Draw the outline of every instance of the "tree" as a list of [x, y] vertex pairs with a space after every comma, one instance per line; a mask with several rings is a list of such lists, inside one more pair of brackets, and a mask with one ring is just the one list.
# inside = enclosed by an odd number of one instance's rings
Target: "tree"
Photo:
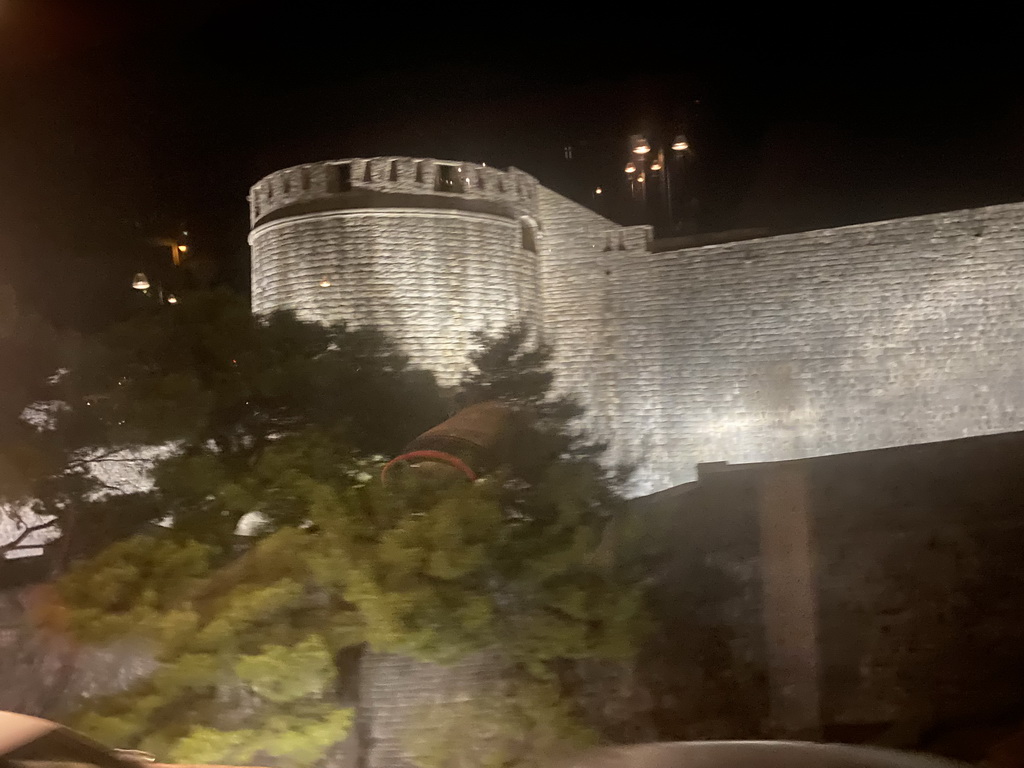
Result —
[[258, 486], [286, 450], [320, 450], [329, 445], [329, 455], [320, 458], [353, 466], [353, 458], [393, 452], [409, 438], [446, 415], [446, 405], [430, 374], [411, 369], [405, 357], [377, 331], [301, 322], [288, 312], [254, 319], [245, 300], [223, 291], [186, 295], [178, 305], [153, 307], [102, 335], [55, 386], [54, 398], [65, 404], [55, 416], [54, 435], [89, 436], [93, 441], [89, 462], [134, 460], [138, 446], [164, 446], [169, 452], [152, 466], [142, 465], [153, 485], [132, 500], [140, 520], [171, 517], [175, 534], [226, 547], [242, 517], [250, 512], [281, 519], [294, 515], [282, 497], [262, 496]]
[[[243, 761], [285, 766], [315, 763], [343, 733], [351, 713], [336, 693], [346, 684], [330, 661], [358, 646], [446, 664], [485, 649], [499, 658], [501, 700], [480, 697], [454, 709], [481, 726], [461, 741], [482, 763], [530, 765], [552, 749], [590, 734], [573, 700], [569, 674], [577, 660], [630, 660], [643, 627], [643, 585], [617, 557], [610, 530], [624, 510], [615, 475], [600, 464], [600, 451], [571, 422], [580, 411], [571, 400], [551, 394], [547, 349], [528, 349], [526, 329], [516, 328], [484, 343], [461, 394], [463, 402], [500, 399], [530, 415], [519, 445], [503, 467], [475, 483], [440, 482], [409, 472], [387, 488], [375, 478], [383, 460], [425, 427], [442, 420], [442, 399], [379, 336], [369, 331], [309, 327], [284, 314], [253, 324], [231, 306], [212, 302], [180, 317], [159, 314], [117, 333], [96, 366], [78, 374], [97, 405], [83, 415], [106, 426], [118, 446], [134, 441], [175, 440], [176, 451], [153, 468], [155, 503], [174, 518], [166, 538], [132, 538], [74, 568], [56, 587], [57, 599], [39, 619], [90, 642], [129, 637], [149, 644], [161, 665], [154, 675], [127, 691], [92, 703], [78, 725], [94, 735], [182, 760]], [[410, 752], [430, 768], [457, 764], [449, 742], [414, 728], [408, 735]], [[262, 520], [255, 542], [240, 555], [230, 534], [243, 516], [253, 512]]]
[[59, 333], [35, 316], [21, 309], [12, 290], [0, 284], [0, 432], [0, 557], [22, 550], [38, 547], [40, 538], [52, 534], [57, 525], [55, 517], [40, 508], [39, 499], [57, 485], [57, 479], [65, 473], [78, 446], [40, 427], [48, 417], [47, 410], [40, 405], [48, 399], [52, 380], [66, 358], [73, 339]]
[[[463, 407], [481, 402], [498, 401], [523, 415], [528, 427], [515, 443], [514, 450], [507, 463], [514, 481], [508, 486], [531, 486], [539, 483], [554, 464], [573, 467], [575, 472], [588, 474], [593, 480], [592, 488], [598, 495], [593, 505], [609, 516], [622, 510], [622, 492], [631, 472], [631, 467], [605, 467], [601, 461], [608, 446], [592, 440], [580, 425], [584, 410], [572, 394], [555, 392], [552, 362], [553, 349], [544, 343], [530, 344], [531, 332], [527, 324], [514, 324], [496, 335], [477, 334], [478, 350], [471, 358], [471, 365], [461, 382], [458, 401]], [[506, 498], [506, 504], [512, 504], [511, 498]]]
[[[325, 552], [309, 529], [315, 519], [335, 513], [342, 492], [365, 481], [380, 463], [376, 455], [394, 452], [412, 436], [446, 416], [447, 406], [431, 375], [410, 369], [405, 358], [376, 331], [300, 322], [287, 312], [256, 320], [243, 300], [217, 292], [187, 296], [176, 306], [155, 307], [93, 339], [68, 371], [50, 385], [45, 397], [52, 402], [44, 435], [89, 449], [75, 455], [76, 471], [64, 468], [46, 478], [53, 492], [40, 493], [45, 483], [33, 485], [39, 511], [53, 510], [71, 558], [87, 555], [77, 531], [93, 532], [101, 519], [114, 518], [123, 526], [102, 533], [122, 541], [96, 556], [83, 560], [58, 582], [54, 600], [39, 613], [42, 626], [70, 633], [82, 642], [135, 641], [160, 663], [149, 679], [97, 703], [80, 719], [81, 728], [113, 743], [142, 745], [183, 760], [252, 760], [257, 754], [279, 765], [308, 764], [343, 736], [352, 713], [335, 700], [334, 654], [364, 642], [358, 614], [342, 599]], [[129, 461], [142, 446], [163, 446], [139, 478], [153, 485], [129, 494], [96, 495], [95, 463]], [[235, 530], [243, 516], [257, 517], [256, 544], [239, 558]], [[167, 516], [171, 526], [147, 536], [123, 539], [143, 524]], [[310, 672], [302, 685], [294, 686], [296, 666]]]
[[319, 584], [310, 569], [316, 557], [295, 557], [305, 547], [304, 532], [290, 528], [264, 540], [239, 560], [217, 567], [214, 549], [192, 542], [177, 542], [146, 537], [124, 540], [75, 569], [58, 584], [61, 600], [39, 619], [52, 625], [59, 621], [81, 641], [126, 638], [148, 643], [160, 665], [151, 676], [122, 693], [106, 697], [84, 709], [74, 724], [107, 743], [136, 745], [179, 762], [269, 762], [282, 766], [308, 766], [344, 737], [352, 718], [351, 708], [340, 705], [334, 695], [333, 653], [350, 642], [351, 628], [345, 621], [347, 611], [331, 612], [329, 585]]
[[[578, 664], [631, 664], [649, 624], [644, 606], [645, 580], [642, 565], [623, 556], [638, 531], [621, 495], [631, 469], [603, 465], [604, 445], [591, 440], [578, 423], [584, 412], [572, 395], [555, 393], [550, 346], [530, 343], [531, 330], [521, 323], [493, 336], [479, 335], [479, 348], [462, 383], [460, 401], [464, 404], [498, 401], [523, 415], [507, 464], [491, 478], [491, 492], [501, 518], [501, 543], [490, 559], [495, 575], [489, 584], [499, 584], [496, 614], [509, 667], [500, 684], [500, 696], [484, 694], [480, 701], [448, 710], [436, 728], [413, 728], [408, 749], [426, 766], [450, 768], [464, 764], [533, 765], [547, 761], [559, 750], [597, 737], [601, 724], [584, 715], [578, 682], [585, 675]], [[458, 746], [445, 732], [456, 727], [463, 736]]]

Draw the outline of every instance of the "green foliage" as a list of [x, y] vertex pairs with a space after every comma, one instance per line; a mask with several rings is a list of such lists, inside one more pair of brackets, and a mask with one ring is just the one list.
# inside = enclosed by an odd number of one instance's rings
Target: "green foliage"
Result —
[[195, 624], [195, 615], [191, 607], [191, 598], [202, 578], [209, 576], [212, 549], [194, 542], [179, 544], [152, 538], [138, 537], [116, 543], [92, 559], [85, 562], [57, 584], [61, 605], [74, 606], [67, 616], [67, 627], [82, 641], [102, 641], [122, 636], [135, 636], [166, 643]]
[[172, 748], [170, 756], [175, 762], [192, 764], [211, 763], [234, 765], [258, 764], [270, 757], [276, 765], [286, 768], [304, 768], [322, 760], [325, 754], [351, 726], [353, 712], [349, 709], [333, 709], [318, 717], [301, 717], [281, 715], [265, 720], [259, 727], [226, 731], [200, 727], [195, 729]]
[[565, 658], [627, 658], [633, 651], [638, 630], [643, 629], [640, 586], [629, 583], [605, 550], [600, 527], [587, 528], [573, 521], [580, 508], [571, 498], [560, 499], [568, 511], [545, 525], [509, 522], [501, 506], [502, 487], [496, 482], [479, 482], [432, 493], [389, 492], [375, 486], [351, 493], [345, 505], [345, 515], [319, 521], [321, 532], [339, 556], [327, 566], [342, 573], [344, 599], [355, 606], [365, 623], [366, 639], [374, 649], [448, 662], [471, 652], [500, 645], [510, 660], [537, 679], [550, 678], [550, 664]]
[[215, 564], [212, 550], [204, 545], [140, 538], [118, 543], [99, 556], [71, 570], [57, 587], [68, 613], [67, 624], [79, 638], [95, 641], [132, 638], [147, 642], [161, 664], [151, 676], [129, 690], [94, 702], [75, 724], [85, 732], [106, 743], [133, 745], [178, 759], [223, 762], [259, 760], [281, 766], [309, 765], [344, 738], [352, 713], [334, 700], [336, 675], [332, 661], [338, 629], [356, 624], [350, 610], [332, 609], [310, 568], [310, 559], [295, 556], [305, 548], [310, 535], [298, 529], [281, 529], [238, 559]]
[[[180, 315], [155, 314], [119, 331], [107, 343], [100, 364], [78, 375], [104, 392], [91, 412], [72, 416], [109, 432], [112, 441], [176, 439], [180, 450], [156, 465], [153, 505], [175, 521], [166, 539], [131, 538], [71, 570], [57, 586], [63, 625], [85, 642], [133, 638], [151, 647], [161, 665], [153, 675], [123, 693], [91, 702], [77, 725], [100, 739], [184, 761], [312, 766], [343, 738], [352, 716], [336, 693], [350, 681], [339, 679], [334, 662], [340, 652], [362, 647], [446, 663], [485, 649], [504, 661], [500, 688], [448, 708], [431, 729], [409, 734], [411, 748], [426, 768], [462, 765], [469, 754], [485, 765], [533, 765], [541, 758], [594, 735], [579, 724], [564, 671], [577, 660], [630, 659], [645, 625], [641, 581], [617, 555], [615, 531], [625, 512], [615, 476], [600, 464], [601, 446], [590, 444], [573, 423], [580, 410], [570, 399], [550, 395], [549, 350], [526, 348], [528, 333], [520, 327], [487, 341], [463, 387], [463, 402], [500, 399], [529, 418], [507, 463], [481, 481], [452, 483], [409, 472], [388, 488], [380, 485], [378, 452], [388, 454], [441, 418], [438, 394], [405, 368], [405, 361], [371, 332], [309, 326], [283, 314], [260, 323], [221, 299], [200, 300]], [[258, 535], [241, 555], [232, 534], [239, 518], [259, 514]], [[472, 749], [454, 749], [472, 733]]]
[[332, 658], [322, 638], [311, 635], [292, 647], [273, 645], [264, 647], [260, 653], [241, 656], [235, 664], [234, 673], [242, 683], [246, 684], [258, 695], [273, 703], [282, 703], [297, 700], [317, 693], [322, 687], [323, 681], [332, 675]]
[[495, 595], [488, 585], [493, 575], [490, 558], [502, 535], [500, 510], [491, 496], [470, 485], [451, 487], [446, 493], [410, 495], [388, 492], [376, 484], [347, 494], [344, 514], [318, 520], [321, 530], [338, 557], [324, 565], [341, 573], [343, 598], [354, 606], [364, 621], [366, 641], [377, 651], [403, 653], [436, 660], [449, 660], [494, 643], [497, 638]]
[[183, 440], [187, 453], [212, 443], [220, 452], [250, 456], [259, 451], [268, 440], [312, 427], [340, 436], [367, 453], [393, 452], [419, 431], [432, 425], [445, 410], [430, 375], [410, 369], [406, 358], [376, 330], [299, 321], [293, 314], [281, 312], [262, 319], [252, 316], [247, 301], [222, 291], [193, 294], [176, 306], [162, 308], [113, 328], [101, 338], [92, 363], [78, 367], [68, 384], [97, 395], [90, 417], [108, 426], [112, 440], [133, 444]]
[[112, 449], [140, 445], [174, 444], [176, 451], [153, 469], [154, 490], [145, 496], [151, 514], [172, 517], [176, 533], [226, 548], [239, 519], [248, 512], [260, 512], [279, 524], [298, 524], [300, 511], [289, 503], [288, 473], [278, 478], [277, 471], [297, 461], [319, 476], [340, 462], [351, 469], [368, 456], [393, 453], [416, 434], [444, 418], [447, 408], [430, 374], [409, 368], [407, 359], [377, 331], [303, 322], [284, 312], [258, 319], [251, 314], [247, 301], [223, 291], [191, 294], [178, 305], [154, 308], [102, 334], [54, 388], [54, 395], [69, 405], [57, 418], [57, 432], [91, 434], [99, 446]]
[[478, 334], [479, 349], [471, 358], [471, 368], [463, 378], [458, 399], [464, 405], [498, 400], [521, 415], [520, 422], [527, 426], [517, 435], [507, 459], [505, 507], [530, 515], [526, 510], [547, 504], [538, 497], [530, 498], [530, 490], [536, 486], [540, 494], [551, 493], [542, 489], [555, 483], [570, 482], [584, 487], [591, 498], [586, 502], [592, 510], [608, 517], [623, 512], [621, 492], [630, 474], [630, 467], [620, 466], [611, 471], [600, 462], [607, 446], [590, 440], [578, 421], [585, 411], [573, 396], [553, 391], [554, 374], [550, 367], [554, 351], [547, 345], [530, 343], [531, 332], [525, 324], [511, 326], [497, 335]]
[[494, 478], [504, 519], [504, 541], [493, 562], [517, 608], [514, 637], [517, 659], [534, 677], [545, 678], [557, 659], [628, 658], [647, 626], [643, 609], [643, 584], [637, 564], [626, 562], [620, 557], [622, 533], [629, 525], [621, 489], [629, 474], [626, 467], [611, 472], [600, 462], [605, 446], [591, 442], [576, 423], [583, 410], [571, 397], [552, 393], [553, 377], [549, 367], [553, 350], [543, 345], [529, 345], [529, 329], [519, 324], [493, 337], [481, 336], [481, 349], [472, 359], [473, 366], [463, 381], [463, 399], [469, 403], [497, 399], [528, 414], [527, 427], [517, 435], [516, 448], [503, 472]]

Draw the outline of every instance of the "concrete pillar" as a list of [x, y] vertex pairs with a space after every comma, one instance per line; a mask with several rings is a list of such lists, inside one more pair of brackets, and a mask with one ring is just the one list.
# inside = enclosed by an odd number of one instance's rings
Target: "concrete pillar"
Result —
[[775, 735], [813, 739], [819, 737], [821, 727], [815, 548], [812, 526], [812, 512], [806, 471], [799, 462], [785, 462], [766, 466], [759, 478], [757, 499], [760, 534], [760, 554], [762, 578], [762, 611], [769, 687], [770, 729]]

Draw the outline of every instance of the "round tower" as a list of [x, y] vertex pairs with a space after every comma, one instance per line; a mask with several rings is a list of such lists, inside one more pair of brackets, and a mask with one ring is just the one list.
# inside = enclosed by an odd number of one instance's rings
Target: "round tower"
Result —
[[535, 324], [539, 310], [538, 276], [537, 181], [523, 172], [466, 163], [399, 157], [381, 157], [322, 162], [283, 169], [261, 179], [250, 191], [252, 297], [253, 311], [258, 314], [292, 308], [303, 319], [377, 326], [400, 344], [415, 364], [434, 371], [443, 384], [455, 383], [466, 364], [476, 330], [497, 330], [520, 319]]

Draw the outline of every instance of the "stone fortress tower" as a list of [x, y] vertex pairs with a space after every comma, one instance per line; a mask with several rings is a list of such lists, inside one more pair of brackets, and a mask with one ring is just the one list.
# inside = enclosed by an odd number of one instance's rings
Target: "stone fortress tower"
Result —
[[621, 227], [544, 187], [524, 172], [433, 159], [380, 157], [323, 162], [280, 170], [259, 181], [250, 192], [253, 311], [293, 308], [303, 318], [377, 325], [398, 341], [416, 364], [432, 369], [445, 385], [456, 382], [472, 346], [472, 333], [525, 319], [555, 350], [559, 386], [580, 396], [595, 432], [611, 442], [612, 458], [638, 464], [635, 493], [653, 492], [694, 478], [696, 463], [772, 461], [935, 441], [1024, 429], [1024, 204], [1012, 204], [676, 250], [666, 250], [647, 227]]
[[535, 326], [539, 319], [537, 182], [526, 174], [466, 164], [403, 158], [376, 158], [315, 164], [286, 169], [270, 175], [251, 190], [253, 312], [262, 313], [279, 308], [293, 308], [306, 319], [376, 325], [398, 341], [416, 364], [434, 371], [444, 384], [456, 382], [472, 347], [471, 331], [500, 328], [521, 318]]

